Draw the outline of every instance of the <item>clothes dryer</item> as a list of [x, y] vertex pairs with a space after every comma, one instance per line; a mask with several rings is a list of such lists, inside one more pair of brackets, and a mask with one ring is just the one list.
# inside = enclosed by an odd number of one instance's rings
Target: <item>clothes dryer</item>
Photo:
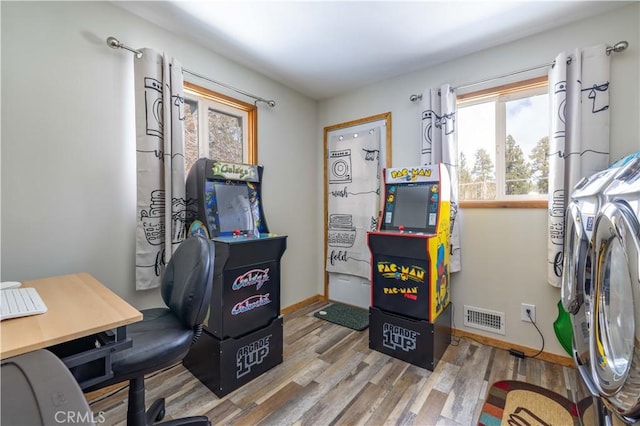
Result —
[[592, 260], [590, 254], [590, 244], [596, 218], [601, 206], [607, 201], [603, 192], [614, 179], [620, 168], [616, 163], [609, 168], [581, 180], [574, 189], [571, 195], [571, 201], [567, 207], [565, 221], [566, 225], [565, 242], [561, 295], [562, 303], [565, 309], [570, 315], [573, 333], [573, 358], [582, 379], [593, 399], [594, 417], [596, 425], [606, 424], [605, 418], [608, 414], [599, 398], [599, 394], [591, 374], [589, 337], [592, 312], [592, 291], [591, 280]]
[[[575, 316], [583, 304], [585, 285], [588, 295], [591, 269], [589, 255], [589, 246], [593, 231], [595, 221], [600, 209], [608, 200], [604, 192], [624, 167], [640, 158], [640, 152], [628, 156], [614, 163], [608, 168], [580, 180], [573, 190], [566, 212], [565, 242], [561, 294], [562, 303], [566, 311]], [[591, 302], [588, 297], [586, 303]], [[586, 351], [588, 352], [588, 343]]]
[[624, 165], [604, 192], [607, 202], [601, 209], [596, 219], [592, 237], [591, 255], [593, 260], [592, 281], [592, 316], [589, 345], [589, 354], [592, 378], [604, 404], [623, 421], [630, 424], [640, 421], [640, 224], [640, 158], [634, 158]]

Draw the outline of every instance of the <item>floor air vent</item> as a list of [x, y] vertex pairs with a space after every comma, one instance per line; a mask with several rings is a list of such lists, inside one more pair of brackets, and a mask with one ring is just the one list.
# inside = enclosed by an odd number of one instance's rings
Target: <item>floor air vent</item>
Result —
[[505, 329], [505, 322], [504, 313], [484, 309], [465, 305], [464, 308], [464, 324], [465, 326], [479, 329], [504, 335], [506, 334]]

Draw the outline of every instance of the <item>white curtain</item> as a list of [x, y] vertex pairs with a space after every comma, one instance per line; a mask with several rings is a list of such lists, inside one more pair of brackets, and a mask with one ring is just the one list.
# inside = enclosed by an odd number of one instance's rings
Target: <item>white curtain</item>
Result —
[[369, 280], [370, 274], [370, 254], [366, 239], [366, 231], [376, 231], [380, 205], [379, 197], [380, 179], [380, 153], [381, 127], [364, 132], [350, 132], [339, 135], [332, 135], [329, 140], [327, 157], [328, 189], [328, 232], [326, 268], [328, 272], [359, 276]]
[[574, 187], [580, 179], [608, 167], [609, 161], [609, 102], [610, 58], [606, 51], [605, 44], [558, 54], [553, 67], [549, 72], [549, 92], [551, 103], [551, 127], [549, 147], [549, 197], [548, 222], [549, 226], [548, 243], [548, 283], [556, 288], [561, 286], [565, 229], [564, 218], [568, 200]]
[[421, 165], [443, 163], [448, 170], [451, 182], [451, 219], [450, 248], [450, 272], [457, 272], [461, 270], [460, 229], [460, 213], [458, 209], [458, 150], [455, 121], [456, 113], [456, 95], [449, 84], [444, 84], [440, 88], [428, 89], [422, 94], [421, 107], [422, 138], [421, 143]]
[[137, 199], [136, 260], [136, 289], [141, 290], [154, 288], [160, 286], [160, 279], [171, 255], [185, 236], [184, 216], [185, 212], [185, 172], [183, 146], [184, 101], [182, 67], [175, 59], [168, 58], [150, 49], [142, 49], [142, 58], [134, 60], [136, 127]]

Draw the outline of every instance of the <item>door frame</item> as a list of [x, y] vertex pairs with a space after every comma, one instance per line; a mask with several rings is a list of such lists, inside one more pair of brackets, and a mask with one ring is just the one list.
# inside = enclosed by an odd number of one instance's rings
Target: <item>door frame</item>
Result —
[[326, 262], [328, 251], [328, 213], [327, 209], [328, 205], [328, 184], [327, 180], [328, 174], [328, 163], [327, 159], [328, 139], [328, 134], [331, 132], [368, 123], [385, 120], [386, 136], [385, 155], [386, 161], [385, 167], [390, 168], [392, 163], [391, 158], [392, 147], [391, 138], [392, 133], [391, 122], [391, 112], [387, 112], [379, 114], [329, 126], [324, 127], [323, 158], [323, 217], [324, 227], [323, 250], [324, 256], [323, 260], [324, 284], [322, 298], [325, 303], [328, 299], [329, 273], [326, 269]]

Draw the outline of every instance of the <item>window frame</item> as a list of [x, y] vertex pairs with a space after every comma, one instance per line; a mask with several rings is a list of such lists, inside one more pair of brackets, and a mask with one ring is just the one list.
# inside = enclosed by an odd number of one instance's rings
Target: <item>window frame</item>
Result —
[[[464, 102], [468, 105], [478, 104], [493, 99], [513, 97], [516, 93], [544, 88], [548, 88], [548, 77], [546, 76], [537, 77], [480, 90], [457, 95], [456, 100], [457, 105]], [[460, 208], [548, 208], [548, 199], [535, 199], [514, 195], [508, 199], [490, 200], [459, 200], [458, 204]], [[506, 124], [503, 119], [506, 114], [500, 114], [496, 121], [496, 134], [505, 133], [505, 128]], [[498, 152], [497, 152], [495, 168], [501, 167], [504, 171], [504, 152]], [[496, 185], [502, 185], [504, 188], [504, 173], [501, 173], [499, 177], [496, 172]], [[504, 142], [499, 147], [496, 143], [495, 149], [504, 151], [505, 147]], [[504, 108], [504, 102], [497, 102], [497, 109]]]
[[[235, 114], [246, 114], [247, 126], [246, 142], [243, 142], [243, 163], [258, 165], [257, 117], [257, 106], [253, 104], [247, 103], [231, 97], [200, 86], [190, 82], [184, 81], [184, 94], [185, 98], [211, 105], [217, 105], [220, 112]], [[203, 150], [208, 152], [208, 135], [204, 144], [200, 143], [201, 131], [203, 124], [205, 129], [209, 127], [205, 125], [208, 115], [198, 113], [198, 147], [200, 156], [208, 157], [208, 154], [202, 154]]]

